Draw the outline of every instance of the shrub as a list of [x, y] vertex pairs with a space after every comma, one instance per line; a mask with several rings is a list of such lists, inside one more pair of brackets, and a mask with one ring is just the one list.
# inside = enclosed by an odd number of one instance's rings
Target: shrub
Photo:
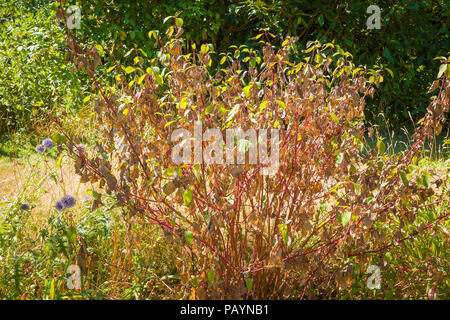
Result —
[[[239, 298], [275, 299], [283, 297], [298, 298], [336, 295], [337, 290], [350, 289], [355, 273], [364, 274], [371, 263], [384, 267], [387, 254], [447, 219], [449, 212], [433, 210], [422, 220], [417, 213], [434, 206], [429, 200], [434, 193], [426, 173], [414, 180], [411, 173], [414, 157], [427, 138], [439, 133], [449, 101], [450, 87], [446, 74], [434, 85], [440, 89], [415, 135], [412, 148], [400, 155], [389, 156], [385, 152], [385, 145], [380, 138], [375, 149], [369, 150], [364, 146], [364, 103], [381, 79], [380, 70], [370, 70], [352, 63], [348, 53], [333, 44], [310, 43], [305, 61], [295, 64], [290, 61], [295, 40], [288, 37], [277, 51], [270, 43], [268, 32], [256, 36], [262, 43], [262, 55], [253, 49], [241, 45], [233, 54], [224, 54], [220, 60], [221, 69], [212, 74], [213, 47], [204, 44], [192, 53], [182, 54], [182, 20], [176, 17], [164, 36], [152, 33], [160, 47], [157, 58], [148, 61], [138, 57], [134, 66], [123, 66], [115, 87], [103, 89], [94, 74], [98, 59], [94, 50], [82, 50], [69, 30], [68, 43], [78, 67], [85, 69], [97, 85], [98, 95], [94, 105], [100, 137], [93, 151], [74, 147], [81, 141], [75, 132], [64, 130], [64, 121], [57, 117], [53, 119], [63, 129], [58, 141], [75, 160], [75, 169], [83, 182], [97, 183], [97, 192], [116, 201], [116, 205], [125, 209], [125, 216], [130, 222], [159, 225], [168, 241], [174, 244], [178, 253], [177, 265], [181, 287], [192, 298]], [[203, 156], [230, 152], [234, 156], [250, 151], [243, 165], [209, 164], [204, 160], [196, 165], [190, 155], [182, 165], [173, 156], [176, 144], [173, 138], [180, 132], [194, 132], [194, 122], [201, 122], [205, 128], [216, 129], [226, 137], [225, 130], [232, 128], [269, 130], [272, 135], [268, 149], [279, 158], [279, 169], [266, 175], [264, 162], [249, 164], [255, 141], [245, 137], [233, 144], [234, 136], [227, 137], [213, 154], [204, 153], [210, 145], [194, 135], [194, 148], [203, 147]], [[444, 274], [433, 261], [435, 267], [424, 271], [437, 279]], [[448, 206], [448, 198], [441, 198], [438, 202]], [[273, 138], [279, 128], [279, 141]]]

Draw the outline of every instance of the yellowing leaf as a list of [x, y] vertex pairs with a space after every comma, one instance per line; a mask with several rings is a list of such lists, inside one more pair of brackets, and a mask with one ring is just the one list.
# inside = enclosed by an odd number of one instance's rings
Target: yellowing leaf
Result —
[[183, 194], [183, 200], [185, 205], [188, 206], [189, 206], [193, 198], [193, 195], [191, 190], [190, 189], [186, 189]]
[[330, 117], [338, 124], [339, 124], [339, 120], [337, 116], [333, 113], [330, 113]]
[[129, 66], [125, 68], [122, 67], [124, 71], [128, 74], [135, 71], [135, 68], [130, 66]]
[[145, 78], [146, 76], [146, 74], [142, 75], [138, 80], [138, 84], [141, 84]]
[[180, 102], [179, 104], [179, 108], [182, 110], [183, 110], [187, 107], [188, 103], [188, 101], [186, 97], [183, 97]]
[[58, 159], [55, 166], [57, 168], [59, 168], [61, 165], [64, 154], [62, 154]]
[[268, 101], [266, 100], [262, 102], [260, 106], [260, 112], [262, 112], [266, 107], [268, 103]]
[[286, 104], [282, 101], [280, 100], [276, 100], [276, 101], [281, 108], [284, 109], [286, 108]]
[[250, 89], [252, 88], [253, 84], [251, 84], [243, 88], [243, 91], [246, 97], [249, 97], [250, 95]]
[[163, 77], [159, 74], [158, 73], [155, 77], [155, 80], [157, 84], [162, 85], [164, 82]]

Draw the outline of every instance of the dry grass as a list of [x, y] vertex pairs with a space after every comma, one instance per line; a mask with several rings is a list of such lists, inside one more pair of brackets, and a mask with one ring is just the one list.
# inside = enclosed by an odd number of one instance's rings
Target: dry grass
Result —
[[[56, 201], [66, 194], [72, 194], [78, 200], [76, 206], [80, 206], [82, 197], [86, 196], [89, 185], [80, 183], [80, 177], [76, 175], [71, 160], [67, 157], [63, 159], [62, 164], [59, 168], [55, 169], [56, 160], [48, 158], [40, 159], [36, 156], [33, 156], [28, 159], [19, 160], [15, 159], [12, 160], [5, 158], [0, 159], [0, 197], [12, 197], [20, 195], [22, 199], [29, 201], [32, 206], [32, 213], [31, 222], [40, 225], [47, 219]], [[74, 212], [79, 212], [79, 210], [74, 210]]]

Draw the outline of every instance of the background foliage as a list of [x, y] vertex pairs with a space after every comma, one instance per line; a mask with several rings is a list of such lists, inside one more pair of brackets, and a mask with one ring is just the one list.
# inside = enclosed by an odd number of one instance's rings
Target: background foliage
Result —
[[[103, 71], [119, 62], [124, 63], [133, 58], [131, 51], [138, 48], [150, 56], [155, 56], [153, 44], [148, 38], [148, 31], [165, 29], [167, 25], [163, 18], [176, 14], [184, 20], [186, 47], [191, 50], [193, 44], [212, 43], [217, 51], [224, 51], [234, 44], [244, 44], [252, 48], [258, 44], [254, 38], [262, 27], [282, 37], [288, 35], [297, 36], [299, 49], [304, 49], [308, 41], [319, 40], [323, 42], [333, 41], [347, 51], [352, 53], [355, 64], [392, 69], [393, 78], [386, 72], [384, 82], [366, 108], [366, 114], [369, 120], [381, 112], [397, 125], [409, 120], [408, 111], [416, 120], [423, 116], [429, 101], [425, 93], [434, 78], [439, 64], [432, 58], [444, 55], [450, 46], [448, 24], [449, 6], [447, 1], [374, 1], [382, 10], [382, 25], [380, 30], [368, 30], [366, 26], [368, 3], [364, 1], [313, 1], [293, 0], [263, 1], [189, 0], [185, 1], [83, 0], [65, 2], [66, 6], [73, 4], [80, 5], [82, 12], [82, 28], [75, 33], [82, 43], [96, 44], [103, 59]], [[72, 75], [64, 71], [71, 66], [62, 63], [67, 57], [62, 43], [63, 34], [54, 19], [54, 9], [59, 5], [57, 1], [49, 2], [40, 0], [20, 1], [5, 0], [0, 6], [0, 99], [1, 132], [29, 128], [30, 120], [43, 118], [47, 111], [63, 105], [67, 111], [76, 111], [77, 101], [83, 97], [76, 95], [88, 88], [88, 84], [81, 74]], [[273, 45], [281, 45], [275, 40]]]
[[[444, 55], [450, 46], [449, 41], [448, 17], [450, 14], [448, 1], [377, 1], [369, 3], [378, 5], [382, 11], [382, 22], [380, 30], [368, 30], [366, 25], [368, 1], [306, 1], [302, 0], [254, 1], [216, 1], [212, 0], [200, 1], [191, 0], [179, 2], [167, 1], [143, 1], [117, 0], [115, 1], [89, 1], [91, 15], [84, 22], [95, 41], [113, 39], [114, 51], [127, 50], [134, 47], [143, 48], [149, 55], [152, 49], [146, 36], [150, 29], [161, 29], [165, 17], [178, 14], [184, 21], [185, 36], [188, 40], [188, 46], [191, 42], [200, 43], [211, 42], [218, 51], [225, 51], [232, 44], [244, 44], [250, 47], [255, 47], [258, 42], [252, 39], [262, 27], [268, 29], [274, 34], [298, 36], [299, 49], [304, 49], [308, 41], [318, 40], [325, 42], [333, 40], [345, 50], [354, 54], [354, 63], [372, 67], [377, 65], [391, 69], [395, 77], [385, 76], [385, 81], [367, 110], [369, 116], [383, 112], [397, 123], [409, 118], [408, 111], [414, 116], [422, 116], [429, 102], [424, 94], [435, 77], [438, 63], [432, 60], [434, 57]], [[112, 52], [114, 58], [118, 52]]]
[[16, 130], [25, 131], [29, 124], [44, 121], [46, 113], [58, 107], [65, 106], [67, 110], [77, 111], [76, 107], [83, 89], [84, 78], [82, 74], [69, 72], [69, 66], [64, 63], [66, 52], [64, 42], [64, 36], [55, 21], [53, 9], [44, 1], [29, 1], [13, 3], [12, 1], [5, 1], [0, 7], [0, 132]]

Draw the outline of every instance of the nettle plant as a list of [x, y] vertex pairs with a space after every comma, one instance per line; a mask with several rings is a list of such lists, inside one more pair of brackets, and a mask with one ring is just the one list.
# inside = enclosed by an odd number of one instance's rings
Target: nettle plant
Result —
[[[69, 29], [67, 39], [76, 67], [86, 69], [98, 91], [94, 106], [100, 137], [91, 151], [79, 145], [82, 138], [64, 128], [64, 120], [53, 118], [61, 126], [63, 134], [58, 136], [59, 148], [72, 156], [82, 182], [96, 183], [94, 207], [101, 205], [102, 197], [112, 197], [131, 223], [158, 224], [166, 238], [178, 248], [177, 266], [182, 290], [192, 299], [219, 298], [264, 298], [311, 297], [351, 287], [354, 272], [364, 273], [372, 263], [382, 263], [384, 254], [394, 247], [446, 218], [448, 211], [426, 224], [416, 221], [417, 209], [432, 205], [426, 201], [434, 192], [422, 179], [410, 179], [409, 165], [425, 140], [440, 128], [450, 95], [449, 81], [443, 77], [439, 94], [431, 104], [418, 132], [411, 150], [400, 155], [388, 156], [381, 138], [374, 150], [365, 150], [363, 120], [364, 99], [382, 79], [381, 70], [367, 70], [352, 63], [351, 55], [333, 44], [309, 43], [307, 51], [311, 55], [299, 64], [289, 61], [295, 39], [287, 38], [278, 51], [271, 45], [267, 31], [257, 36], [262, 46], [262, 55], [246, 46], [234, 47], [234, 54], [224, 54], [216, 61], [212, 46], [204, 45], [188, 54], [182, 52], [182, 19], [174, 17], [174, 23], [163, 36], [153, 31], [148, 34], [159, 49], [157, 58], [136, 57], [134, 66], [120, 67], [115, 87], [102, 89], [94, 74], [98, 61], [97, 51], [80, 49]], [[278, 169], [266, 175], [262, 172], [267, 162], [248, 163], [254, 141], [245, 136], [235, 137], [231, 148], [225, 132], [229, 128], [279, 130], [279, 141], [269, 139], [268, 150], [278, 154]], [[184, 129], [193, 133], [195, 122], [200, 122], [204, 129], [217, 129], [225, 139], [213, 153], [247, 154], [245, 164], [204, 163], [211, 141], [195, 135], [182, 141], [173, 138], [176, 130]], [[172, 150], [181, 143], [203, 149], [203, 160], [198, 164], [191, 155], [183, 165], [175, 162]]]

